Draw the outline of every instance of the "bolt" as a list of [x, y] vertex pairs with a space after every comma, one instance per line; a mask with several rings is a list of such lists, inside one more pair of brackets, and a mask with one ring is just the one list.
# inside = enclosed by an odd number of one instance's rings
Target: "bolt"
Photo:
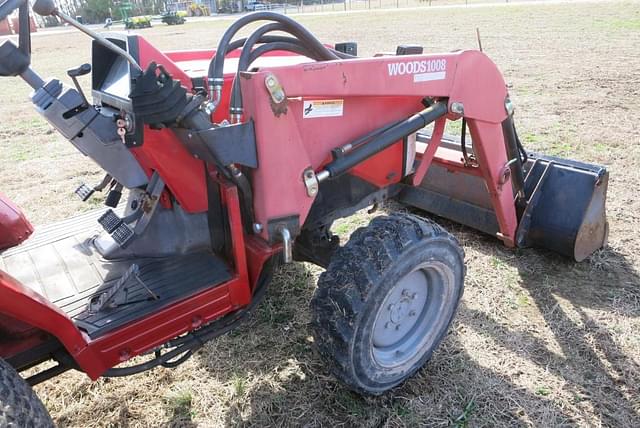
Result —
[[416, 315], [416, 312], [413, 310], [409, 312], [409, 316], [413, 317], [414, 316]]
[[399, 330], [401, 327], [400, 323], [399, 325], [398, 323], [395, 328], [395, 330]]
[[262, 232], [263, 228], [263, 226], [259, 223], [254, 223], [253, 225], [253, 229], [254, 233], [258, 234]]
[[410, 298], [413, 300], [417, 297], [417, 292], [416, 294], [415, 292], [411, 294]]
[[272, 87], [276, 86], [276, 82], [274, 77], [272, 76], [268, 76], [266, 80], [266, 84], [270, 87]]
[[390, 325], [389, 321], [388, 323], [387, 321], [384, 326], [385, 329], [388, 329]]
[[456, 114], [460, 114], [460, 115], [464, 114], [464, 107], [462, 103], [458, 102], [452, 102], [450, 108], [451, 112], [455, 113]]
[[408, 297], [409, 295], [409, 291], [407, 289], [403, 289], [402, 294], [402, 296]]

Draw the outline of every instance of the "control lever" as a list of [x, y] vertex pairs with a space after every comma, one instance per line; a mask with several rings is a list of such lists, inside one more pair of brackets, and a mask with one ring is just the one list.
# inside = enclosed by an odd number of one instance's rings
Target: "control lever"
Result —
[[87, 107], [90, 105], [77, 79], [78, 77], [83, 76], [89, 74], [92, 70], [91, 64], [86, 63], [74, 68], [67, 70], [67, 74], [72, 80], [76, 89], [81, 96], [84, 102], [84, 106]]

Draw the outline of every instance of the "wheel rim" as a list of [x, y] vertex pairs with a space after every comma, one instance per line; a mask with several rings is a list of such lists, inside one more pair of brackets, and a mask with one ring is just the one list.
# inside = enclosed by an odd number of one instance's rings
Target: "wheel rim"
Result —
[[379, 309], [374, 322], [371, 343], [373, 357], [382, 367], [397, 367], [422, 357], [433, 345], [437, 339], [442, 328], [446, 328], [447, 321], [444, 316], [446, 307], [451, 302], [450, 295], [454, 280], [452, 271], [441, 262], [431, 262], [421, 265], [399, 280], [388, 293]]

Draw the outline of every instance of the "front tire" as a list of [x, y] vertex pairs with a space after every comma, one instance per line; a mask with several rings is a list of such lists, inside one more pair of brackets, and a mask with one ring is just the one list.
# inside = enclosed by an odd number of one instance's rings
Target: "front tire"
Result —
[[54, 427], [53, 423], [45, 407], [29, 385], [22, 378], [8, 363], [0, 358], [0, 428], [10, 427], [21, 428], [45, 428]]
[[320, 277], [317, 290], [311, 303], [313, 315], [312, 324], [316, 343], [321, 354], [329, 363], [335, 375], [352, 389], [358, 392], [378, 395], [398, 385], [411, 376], [426, 363], [445, 335], [453, 318], [463, 291], [465, 269], [463, 252], [455, 238], [435, 223], [413, 215], [395, 214], [374, 219], [368, 227], [358, 229], [345, 246], [336, 251], [326, 271]]

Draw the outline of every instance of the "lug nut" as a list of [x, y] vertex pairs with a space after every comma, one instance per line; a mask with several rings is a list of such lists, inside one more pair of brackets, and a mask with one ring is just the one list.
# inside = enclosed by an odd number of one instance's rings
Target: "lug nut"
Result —
[[384, 326], [385, 329], [388, 329], [390, 324], [389, 322], [386, 322]]
[[401, 327], [402, 326], [398, 324], [397, 326], [396, 324], [395, 330], [399, 330]]
[[412, 310], [412, 311], [409, 312], [409, 316], [413, 317], [414, 316], [416, 315], [416, 312]]

